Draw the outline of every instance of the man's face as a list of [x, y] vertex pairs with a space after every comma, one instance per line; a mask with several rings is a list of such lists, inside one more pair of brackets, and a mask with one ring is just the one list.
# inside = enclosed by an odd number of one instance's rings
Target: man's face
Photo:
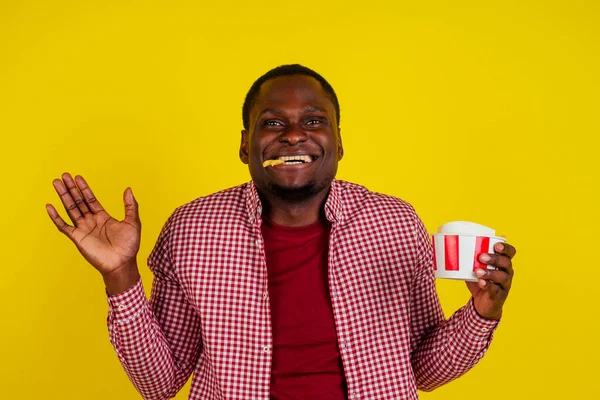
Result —
[[[337, 171], [337, 163], [344, 155], [334, 105], [318, 81], [311, 77], [303, 75], [294, 75], [274, 78], [264, 83], [250, 112], [249, 131], [243, 131], [239, 158], [249, 166], [250, 173], [259, 191], [290, 199], [301, 200], [329, 187]], [[288, 159], [285, 164], [265, 168], [261, 165], [268, 159]], [[298, 161], [289, 160], [289, 157], [298, 157]]]

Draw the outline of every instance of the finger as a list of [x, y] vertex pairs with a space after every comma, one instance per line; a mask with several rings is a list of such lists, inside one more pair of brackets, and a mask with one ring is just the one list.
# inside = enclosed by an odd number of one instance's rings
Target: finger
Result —
[[72, 234], [75, 228], [67, 224], [60, 216], [56, 210], [51, 204], [47, 204], [46, 209], [52, 221], [60, 232], [64, 234], [72, 240]]
[[475, 274], [480, 280], [489, 281], [500, 286], [503, 289], [508, 290], [511, 284], [512, 278], [507, 272], [500, 270], [491, 270], [479, 268], [475, 270]]
[[496, 243], [494, 246], [494, 250], [496, 253], [503, 254], [507, 256], [511, 259], [514, 257], [516, 253], [516, 249], [511, 245], [507, 243]]
[[65, 208], [69, 217], [75, 226], [79, 220], [83, 218], [82, 214], [74, 201], [68, 190], [64, 184], [60, 179], [55, 179], [53, 182], [53, 186], [60, 197], [61, 201]]
[[495, 267], [504, 270], [511, 275], [513, 274], [512, 260], [508, 256], [499, 254], [491, 254], [485, 253], [478, 256], [481, 263]]
[[79, 209], [81, 213], [85, 216], [85, 214], [91, 212], [84, 200], [75, 182], [69, 173], [64, 173], [62, 176], [64, 184], [65, 184], [75, 203]]
[[104, 209], [97, 199], [89, 186], [85, 180], [82, 176], [76, 176], [75, 180], [79, 189], [83, 196], [90, 210], [94, 213], [104, 212]]
[[139, 206], [134, 196], [131, 188], [127, 188], [125, 191], [123, 196], [125, 212], [125, 221], [133, 224], [140, 225], [139, 213], [139, 209], [138, 211]]
[[491, 299], [494, 299], [500, 295], [502, 291], [502, 288], [497, 284], [489, 280], [481, 279], [479, 279], [477, 283], [480, 288], [485, 291], [488, 292]]

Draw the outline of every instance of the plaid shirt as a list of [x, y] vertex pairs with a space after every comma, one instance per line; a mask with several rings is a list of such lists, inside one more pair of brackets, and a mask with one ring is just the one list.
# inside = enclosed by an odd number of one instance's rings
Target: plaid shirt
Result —
[[[174, 396], [194, 372], [189, 399], [269, 399], [272, 339], [267, 274], [263, 240], [260, 229], [262, 208], [255, 185], [250, 182], [245, 184], [195, 200], [177, 209], [167, 222], [148, 261], [154, 277], [150, 301], [146, 299], [141, 281], [125, 292], [108, 298], [110, 308], [108, 322], [111, 341], [126, 372], [144, 399], [166, 399]], [[435, 289], [431, 239], [412, 207], [398, 198], [371, 192], [361, 186], [334, 179], [325, 208], [326, 217], [332, 223], [328, 260], [328, 280], [339, 346], [350, 399], [418, 399], [417, 388], [428, 391], [459, 377], [476, 364], [488, 348], [498, 321], [483, 320], [475, 311], [472, 301], [445, 320]]]

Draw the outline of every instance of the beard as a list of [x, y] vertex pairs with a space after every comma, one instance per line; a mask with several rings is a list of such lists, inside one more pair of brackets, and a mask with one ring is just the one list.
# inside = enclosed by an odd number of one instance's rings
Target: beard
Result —
[[275, 197], [281, 200], [292, 203], [303, 203], [310, 199], [330, 186], [333, 178], [316, 182], [312, 182], [299, 186], [284, 186], [273, 183], [268, 184], [268, 191]]

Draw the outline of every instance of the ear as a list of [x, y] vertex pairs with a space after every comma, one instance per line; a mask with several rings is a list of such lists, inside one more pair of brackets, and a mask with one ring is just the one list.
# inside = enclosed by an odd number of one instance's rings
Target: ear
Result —
[[240, 159], [244, 164], [248, 164], [248, 144], [249, 134], [246, 130], [242, 130], [241, 133], [241, 142], [239, 151], [239, 155]]
[[337, 147], [337, 153], [338, 161], [340, 161], [343, 157], [344, 153], [341, 136], [341, 128], [338, 127], [337, 142], [338, 140]]

